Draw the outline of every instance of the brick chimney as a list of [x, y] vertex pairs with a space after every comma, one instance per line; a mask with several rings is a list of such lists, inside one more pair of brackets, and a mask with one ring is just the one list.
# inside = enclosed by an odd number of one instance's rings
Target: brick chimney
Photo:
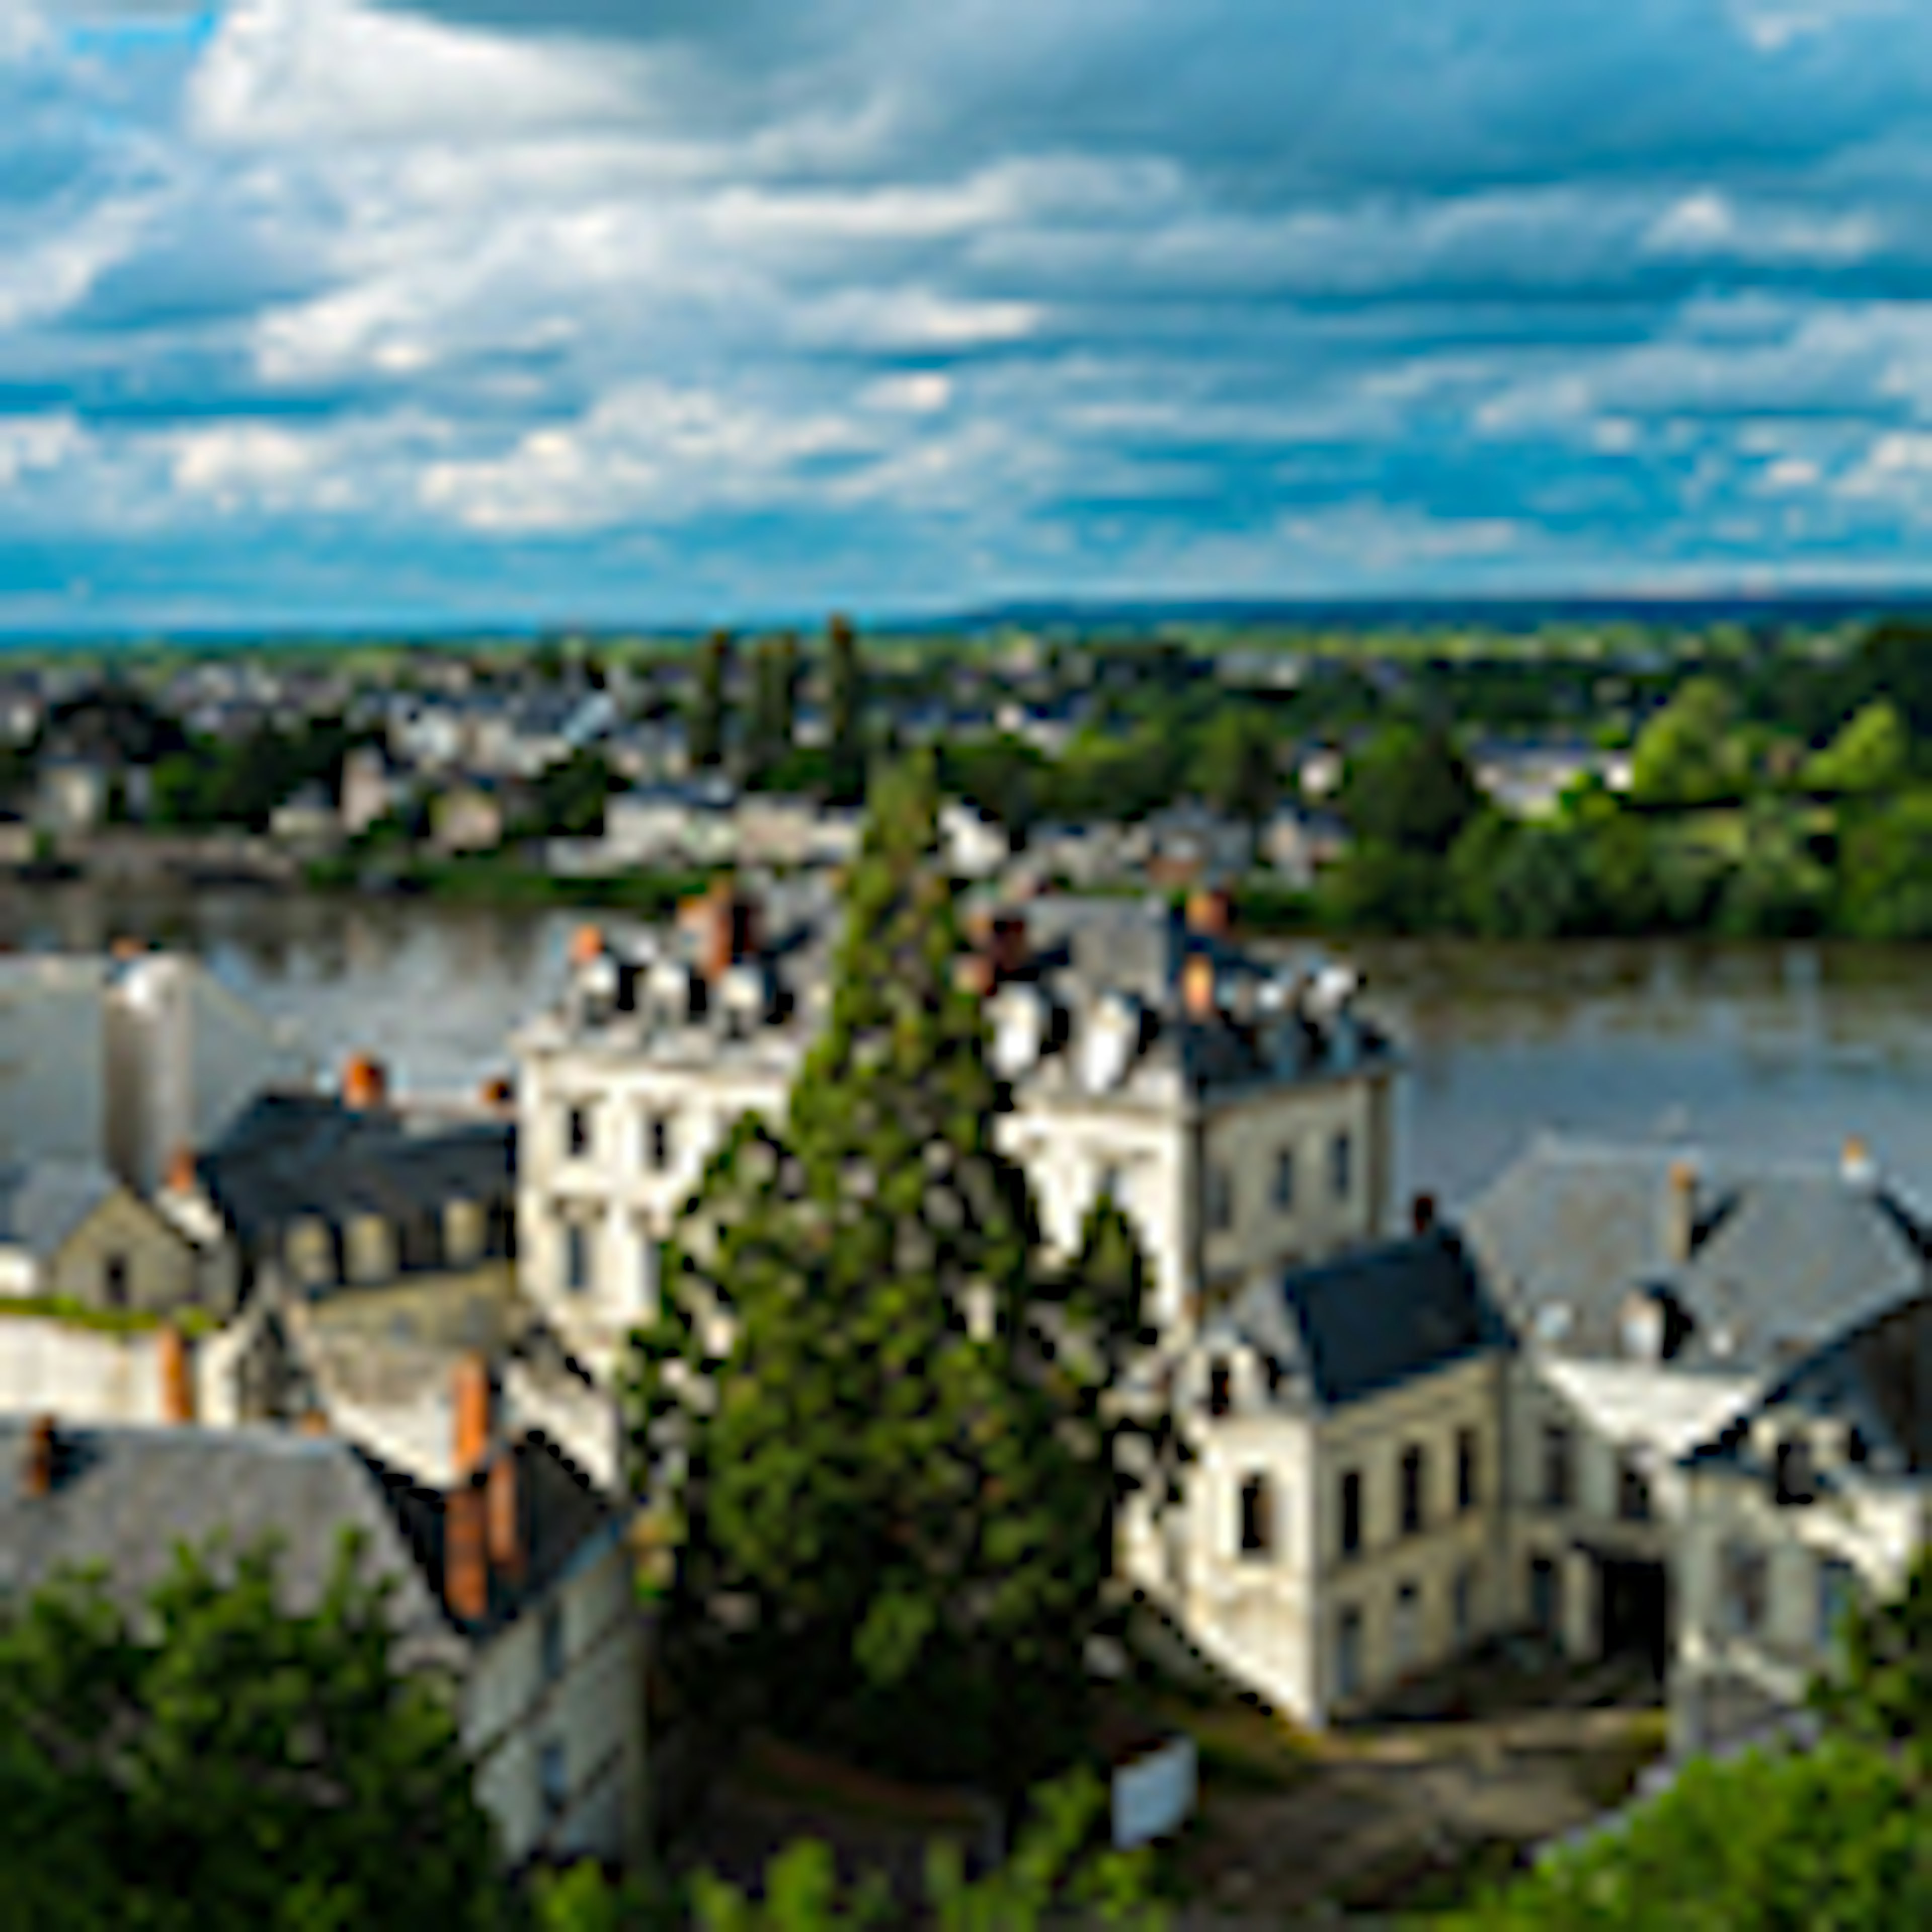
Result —
[[525, 1544], [521, 1516], [518, 1466], [514, 1449], [507, 1444], [500, 1448], [490, 1467], [487, 1482], [488, 1541], [489, 1562], [493, 1569], [512, 1587], [521, 1586], [525, 1575]]
[[345, 1064], [341, 1082], [341, 1096], [344, 1105], [354, 1110], [365, 1111], [381, 1108], [388, 1104], [389, 1090], [388, 1070], [383, 1060], [365, 1052], [352, 1054]]
[[454, 1417], [453, 1458], [454, 1478], [460, 1484], [481, 1469], [488, 1456], [494, 1428], [494, 1396], [490, 1367], [487, 1358], [478, 1352], [464, 1356], [454, 1368], [452, 1390]]
[[191, 1195], [199, 1192], [199, 1178], [194, 1151], [191, 1148], [184, 1146], [177, 1148], [170, 1156], [166, 1176], [166, 1190], [177, 1195]]
[[1668, 1173], [1664, 1208], [1664, 1250], [1666, 1259], [1672, 1265], [1682, 1266], [1689, 1262], [1695, 1245], [1699, 1206], [1699, 1183], [1696, 1167], [1690, 1160], [1681, 1159], [1672, 1163]]
[[1438, 1204], [1434, 1195], [1426, 1192], [1414, 1194], [1412, 1204], [1412, 1227], [1414, 1235], [1418, 1238], [1427, 1236], [1434, 1232], [1438, 1224]]
[[1202, 885], [1192, 890], [1186, 902], [1186, 922], [1189, 931], [1199, 936], [1226, 940], [1233, 931], [1234, 909], [1232, 895], [1224, 889]]
[[156, 1352], [162, 1420], [169, 1425], [190, 1425], [196, 1418], [196, 1402], [192, 1358], [185, 1336], [178, 1327], [171, 1324], [163, 1325], [156, 1335]]
[[450, 1607], [457, 1616], [467, 1622], [481, 1622], [489, 1611], [489, 1553], [483, 1478], [467, 1475], [459, 1479], [446, 1498], [445, 1528], [445, 1591]]
[[603, 955], [605, 947], [604, 935], [600, 928], [594, 925], [584, 925], [577, 928], [571, 942], [570, 956], [572, 964], [580, 967], [592, 964]]
[[128, 936], [122, 936], [113, 940], [110, 956], [118, 962], [125, 963], [142, 957], [147, 951], [146, 945], [140, 940]]
[[42, 1414], [34, 1418], [29, 1426], [21, 1472], [22, 1494], [28, 1498], [38, 1498], [47, 1496], [52, 1488], [57, 1446], [55, 1418], [50, 1414]]
[[1213, 958], [1204, 952], [1189, 955], [1183, 968], [1182, 983], [1183, 1004], [1187, 1016], [1197, 1022], [1207, 1023], [1219, 1018], [1220, 1013], [1217, 970]]

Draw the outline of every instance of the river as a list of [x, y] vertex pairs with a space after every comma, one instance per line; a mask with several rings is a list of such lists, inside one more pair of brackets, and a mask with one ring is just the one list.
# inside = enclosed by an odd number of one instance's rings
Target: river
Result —
[[[1384, 944], [1349, 948], [1366, 976], [1365, 1003], [1408, 1046], [1409, 1068], [1400, 1114], [1401, 1185], [1432, 1189], [1451, 1205], [1481, 1185], [1542, 1127], [1600, 1137], [1688, 1136], [1713, 1147], [1831, 1160], [1855, 1132], [1915, 1195], [1932, 1199], [1932, 954], [1814, 946], [1703, 947], [1661, 944], [1532, 948]], [[76, 886], [0, 891], [0, 943], [96, 949], [124, 933], [194, 950], [237, 992], [268, 1013], [297, 1022], [325, 1063], [360, 1048], [384, 1056], [405, 1090], [466, 1088], [506, 1067], [508, 1032], [555, 988], [575, 918], [558, 914], [242, 892], [112, 896]]]

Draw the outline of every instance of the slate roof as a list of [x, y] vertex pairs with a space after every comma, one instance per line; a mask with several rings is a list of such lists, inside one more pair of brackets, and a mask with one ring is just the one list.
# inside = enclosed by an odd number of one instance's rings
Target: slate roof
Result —
[[1453, 1231], [1439, 1228], [1426, 1234], [1360, 1250], [1320, 1266], [1291, 1270], [1274, 1285], [1250, 1286], [1231, 1306], [1228, 1325], [1276, 1363], [1315, 1406], [1331, 1411], [1367, 1399], [1484, 1352], [1508, 1349], [1510, 1330], [1489, 1298], [1466, 1252]]
[[1690, 1322], [1675, 1365], [1755, 1377], [1776, 1374], [1845, 1329], [1922, 1292], [1926, 1280], [1926, 1234], [1914, 1212], [1884, 1184], [1846, 1178], [1836, 1166], [1700, 1160], [1696, 1239], [1688, 1263], [1673, 1263], [1665, 1244], [1671, 1168], [1687, 1151], [1666, 1145], [1601, 1146], [1544, 1136], [1462, 1215], [1462, 1231], [1492, 1291], [1520, 1332], [1574, 1357], [1624, 1359], [1623, 1312], [1636, 1292], [1664, 1289]]
[[117, 1191], [119, 1183], [98, 1162], [47, 1160], [30, 1161], [0, 1168], [0, 1246], [22, 1250], [41, 1262], [53, 1258], [70, 1237]]
[[1917, 1476], [1932, 1473], [1932, 1298], [1920, 1296], [1852, 1329], [1801, 1362], [1712, 1442], [1686, 1459], [1693, 1464], [1724, 1463], [1766, 1474], [1751, 1448], [1752, 1424], [1766, 1412], [1794, 1412], [1819, 1420], [1843, 1421], [1856, 1430], [1873, 1462], [1880, 1468]]
[[0, 1418], [0, 1592], [32, 1590], [61, 1567], [106, 1564], [112, 1589], [126, 1602], [141, 1599], [169, 1573], [180, 1544], [200, 1548], [223, 1532], [238, 1550], [270, 1534], [280, 1540], [285, 1604], [298, 1612], [313, 1607], [323, 1593], [345, 1528], [364, 1533], [374, 1568], [397, 1577], [396, 1628], [413, 1653], [459, 1664], [470, 1643], [487, 1637], [539, 1600], [592, 1541], [616, 1528], [618, 1515], [547, 1438], [533, 1431], [514, 1444], [527, 1569], [516, 1588], [495, 1578], [489, 1616], [478, 1624], [464, 1624], [446, 1604], [443, 1557], [447, 1502], [346, 1440], [258, 1426], [221, 1429], [60, 1425], [54, 1484], [46, 1497], [27, 1496], [20, 1480], [32, 1425], [26, 1418]]
[[458, 1200], [488, 1205], [514, 1202], [516, 1172], [515, 1128], [512, 1122], [491, 1120], [424, 1123], [390, 1109], [353, 1110], [332, 1096], [272, 1091], [256, 1099], [196, 1166], [203, 1186], [246, 1250], [255, 1252], [299, 1220], [314, 1217], [338, 1228], [358, 1215], [376, 1214], [393, 1223], [418, 1220]]

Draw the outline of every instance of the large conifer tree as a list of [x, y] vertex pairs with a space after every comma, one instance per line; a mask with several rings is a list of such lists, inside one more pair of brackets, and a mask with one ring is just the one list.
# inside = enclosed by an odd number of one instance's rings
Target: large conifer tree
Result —
[[662, 1318], [637, 1340], [633, 1424], [646, 1472], [677, 1504], [672, 1628], [714, 1667], [750, 1675], [784, 1725], [848, 1743], [905, 1770], [992, 1779], [1013, 1793], [1072, 1750], [1085, 1707], [1088, 1641], [1106, 1624], [1117, 1496], [1115, 1434], [1105, 1388], [1142, 1330], [1144, 1274], [1122, 1221], [1106, 1231], [1108, 1264], [1090, 1285], [1046, 1263], [1024, 1174], [994, 1147], [994, 1122], [1006, 1099], [987, 1064], [980, 1002], [959, 982], [960, 939], [950, 883], [937, 862], [936, 792], [929, 762], [893, 772], [878, 786], [862, 854], [849, 876], [830, 1020], [795, 1083], [784, 1130], [742, 1121], [713, 1161], [673, 1245]]

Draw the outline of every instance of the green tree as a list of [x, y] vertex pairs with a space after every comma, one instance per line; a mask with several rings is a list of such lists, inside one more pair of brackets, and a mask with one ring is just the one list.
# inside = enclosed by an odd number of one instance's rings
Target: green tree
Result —
[[1932, 1546], [1921, 1550], [1901, 1592], [1894, 1598], [1854, 1604], [1836, 1636], [1838, 1668], [1813, 1685], [1810, 1700], [1834, 1730], [1852, 1740], [1893, 1754], [1922, 1798], [1932, 1793]]
[[1717, 913], [1718, 926], [1726, 935], [1738, 938], [1792, 938], [1816, 933], [1826, 922], [1832, 887], [1831, 875], [1810, 850], [1810, 836], [1802, 813], [1784, 800], [1766, 797], [1752, 801], [1745, 810], [1743, 843], [1736, 866], [1725, 883]]
[[1474, 1932], [1651, 1932], [1651, 1928], [1687, 1928], [1688, 1932], [1882, 1932], [1932, 1922], [1932, 1833], [1898, 1765], [1876, 1751], [1835, 1744], [1814, 1754], [1748, 1756], [1729, 1762], [1693, 1762], [1672, 1786], [1602, 1838], [1547, 1859], [1533, 1874], [1447, 1923]]
[[1467, 762], [1444, 730], [1402, 722], [1383, 728], [1349, 760], [1338, 801], [1342, 814], [1359, 840], [1408, 853], [1444, 855], [1484, 802]]
[[754, 656], [752, 701], [746, 752], [748, 776], [753, 783], [764, 783], [791, 748], [794, 736], [798, 668], [798, 646], [796, 637], [786, 634], [761, 641]]
[[712, 770], [723, 764], [725, 753], [728, 692], [733, 655], [733, 641], [727, 632], [715, 632], [699, 650], [695, 673], [695, 690], [687, 727], [688, 760], [693, 770]]
[[545, 770], [538, 777], [532, 831], [537, 836], [566, 838], [594, 837], [602, 833], [608, 798], [619, 788], [614, 770], [601, 752], [581, 748]]
[[368, 1580], [352, 1537], [311, 1613], [283, 1610], [274, 1550], [183, 1552], [137, 1617], [112, 1595], [100, 1574], [68, 1575], [0, 1614], [0, 1918], [22, 1926], [192, 1932], [346, 1932], [364, 1927], [495, 1927], [504, 1922], [505, 1892], [491, 1822], [478, 1805], [448, 1697], [425, 1677], [396, 1669], [386, 1583]]
[[866, 774], [866, 748], [865, 736], [866, 676], [855, 628], [842, 616], [831, 620], [827, 632], [826, 707], [830, 764], [830, 794], [832, 802], [848, 806], [858, 804], [864, 797]]
[[1484, 813], [1466, 829], [1449, 856], [1449, 884], [1460, 922], [1481, 937], [1543, 941], [1588, 930], [1594, 911], [1588, 847], [1584, 837], [1562, 826], [1519, 825], [1496, 813]]
[[1897, 706], [1887, 700], [1874, 700], [1865, 705], [1846, 722], [1827, 747], [1814, 754], [1802, 767], [1802, 783], [1811, 791], [1832, 794], [1868, 794], [1894, 790], [1905, 780], [1911, 760], [1910, 733]]
[[1319, 925], [1340, 932], [1365, 934], [1420, 935], [1442, 930], [1453, 910], [1446, 867], [1434, 854], [1376, 843], [1359, 843], [1318, 878], [1312, 898]]
[[1275, 736], [1265, 716], [1253, 709], [1242, 707], [1222, 710], [1215, 716], [1203, 732], [1194, 762], [1193, 783], [1203, 797], [1224, 814], [1257, 826], [1272, 812], [1280, 790]]
[[742, 1120], [715, 1158], [673, 1244], [662, 1317], [634, 1344], [632, 1414], [641, 1458], [676, 1507], [674, 1633], [728, 1678], [757, 1684], [781, 1724], [910, 1772], [994, 1778], [1007, 1794], [1068, 1756], [1086, 1720], [1088, 1641], [1108, 1618], [1102, 1592], [1112, 1573], [1115, 1473], [1089, 1362], [1113, 1359], [1112, 1342], [1076, 1335], [1089, 1314], [1066, 1277], [1046, 1268], [1024, 1177], [994, 1142], [1004, 1094], [987, 1066], [980, 1004], [962, 983], [952, 886], [938, 861], [937, 790], [929, 760], [880, 779], [861, 857], [849, 872], [829, 1022], [794, 1084], [783, 1130]]
[[1631, 795], [1639, 803], [1682, 808], [1712, 803], [1738, 796], [1746, 778], [1735, 733], [1737, 721], [1735, 703], [1724, 686], [1712, 677], [1690, 679], [1648, 722], [1637, 738], [1632, 756]]
[[1836, 926], [1849, 937], [1884, 941], [1932, 938], [1932, 793], [1913, 791], [1876, 806], [1847, 824], [1840, 844]]

